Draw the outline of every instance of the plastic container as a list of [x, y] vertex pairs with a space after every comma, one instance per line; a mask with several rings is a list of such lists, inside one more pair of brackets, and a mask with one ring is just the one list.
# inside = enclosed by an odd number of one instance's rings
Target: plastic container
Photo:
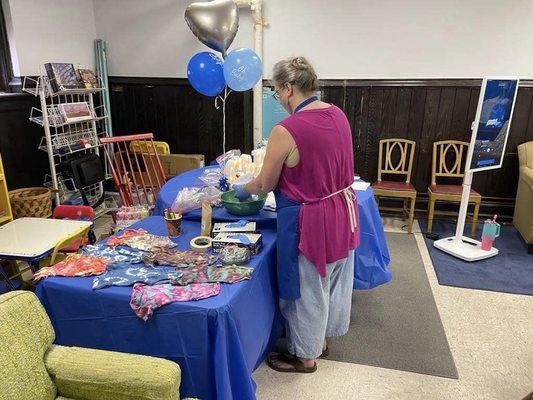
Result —
[[499, 237], [500, 233], [500, 225], [492, 220], [488, 219], [484, 222], [482, 233], [481, 242], [481, 249], [487, 251], [491, 250], [494, 241], [496, 237]]

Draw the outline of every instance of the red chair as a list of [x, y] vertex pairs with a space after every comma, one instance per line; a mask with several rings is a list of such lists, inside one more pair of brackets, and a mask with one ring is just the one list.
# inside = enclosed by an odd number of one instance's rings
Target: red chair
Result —
[[[408, 233], [412, 233], [412, 230], [417, 192], [413, 185], [410, 181], [416, 144], [414, 141], [397, 138], [383, 139], [379, 142], [378, 181], [372, 184], [372, 188], [379, 208], [379, 200], [381, 197], [388, 198], [398, 198], [403, 200], [403, 207], [399, 209], [391, 207], [380, 207], [381, 210], [396, 211], [401, 211], [404, 217], [408, 215], [409, 219], [408, 228]], [[393, 174], [404, 176], [404, 179], [400, 181], [388, 180], [383, 180], [381, 175], [385, 175], [389, 176]], [[407, 202], [410, 202], [409, 209]]]
[[[94, 221], [94, 210], [92, 207], [81, 205], [82, 206], [74, 205], [59, 205], [53, 210], [52, 219], [67, 219], [71, 220]], [[72, 244], [61, 249], [60, 252], [67, 253], [77, 252], [82, 246], [92, 241], [90, 237], [95, 235], [90, 228], [89, 234], [89, 238], [82, 238]]]

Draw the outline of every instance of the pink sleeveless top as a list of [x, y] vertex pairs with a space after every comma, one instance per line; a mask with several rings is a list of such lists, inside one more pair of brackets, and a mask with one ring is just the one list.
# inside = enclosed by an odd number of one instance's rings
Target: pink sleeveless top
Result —
[[[355, 249], [359, 243], [359, 224], [355, 227], [355, 232], [351, 232], [350, 215], [346, 201], [342, 193], [320, 201], [318, 200], [350, 186], [354, 180], [354, 157], [351, 130], [345, 114], [337, 107], [333, 105], [327, 108], [302, 110], [288, 117], [279, 123], [292, 135], [298, 149], [299, 163], [294, 167], [283, 166], [278, 185], [280, 191], [289, 199], [302, 204], [299, 216], [299, 251], [314, 265], [321, 276], [325, 276], [326, 264], [335, 262], [347, 257], [350, 250]], [[355, 203], [356, 218], [358, 222], [358, 209]]]

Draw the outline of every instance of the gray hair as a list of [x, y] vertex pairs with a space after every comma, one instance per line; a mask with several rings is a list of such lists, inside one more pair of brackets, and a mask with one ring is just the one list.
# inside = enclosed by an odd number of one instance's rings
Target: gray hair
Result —
[[273, 80], [276, 84], [281, 85], [288, 83], [290, 83], [298, 87], [302, 93], [316, 92], [319, 88], [319, 84], [317, 76], [313, 67], [305, 57], [290, 57], [275, 63], [273, 70]]

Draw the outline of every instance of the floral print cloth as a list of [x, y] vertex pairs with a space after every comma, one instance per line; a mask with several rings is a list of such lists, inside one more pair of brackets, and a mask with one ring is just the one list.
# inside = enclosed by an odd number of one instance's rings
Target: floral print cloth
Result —
[[42, 268], [34, 274], [34, 281], [51, 276], [69, 276], [71, 277], [75, 276], [79, 277], [83, 276], [98, 275], [104, 273], [107, 265], [110, 261], [105, 258], [82, 254], [69, 254], [63, 261], [59, 262], [52, 266]]
[[97, 277], [93, 281], [93, 290], [113, 286], [131, 286], [136, 283], [144, 283], [148, 285], [152, 285], [160, 283], [168, 283], [181, 277], [181, 272], [176, 271], [175, 267], [148, 267], [123, 263], [114, 263], [107, 266], [107, 272]]
[[134, 285], [130, 301], [130, 305], [138, 317], [146, 321], [152, 316], [154, 310], [172, 302], [181, 301], [186, 301], [199, 300], [218, 295], [220, 291], [220, 283], [207, 283], [193, 284], [185, 286], [174, 286], [167, 284], [149, 286], [139, 283]]
[[243, 280], [250, 279], [254, 268], [250, 268], [234, 265], [230, 265], [228, 266], [187, 269], [181, 271], [181, 275], [170, 282], [174, 285], [187, 285], [193, 283], [211, 283], [215, 282], [226, 283], [231, 283], [238, 282]]
[[87, 245], [82, 249], [82, 253], [97, 256], [103, 257], [109, 259], [113, 262], [134, 264], [142, 262], [142, 257], [146, 255], [146, 252], [125, 246], [110, 247], [106, 245], [100, 244], [94, 245]]
[[167, 265], [179, 268], [200, 267], [205, 267], [212, 264], [217, 261], [219, 257], [214, 255], [210, 255], [203, 253], [190, 250], [188, 251], [171, 251], [159, 249], [145, 256], [142, 260], [148, 265]]
[[106, 242], [108, 246], [113, 246], [126, 245], [133, 248], [145, 251], [155, 251], [158, 249], [167, 249], [175, 247], [177, 245], [167, 237], [150, 234], [143, 229], [139, 229], [135, 230], [131, 229], [127, 229], [118, 236], [111, 236]]

